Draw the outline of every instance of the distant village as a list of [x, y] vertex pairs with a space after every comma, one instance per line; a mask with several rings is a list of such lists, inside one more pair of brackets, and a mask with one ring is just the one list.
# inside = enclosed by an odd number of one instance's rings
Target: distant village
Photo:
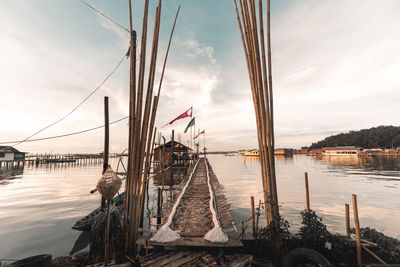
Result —
[[[377, 155], [400, 155], [400, 146], [395, 149], [383, 149], [379, 148], [365, 149], [361, 147], [351, 146], [337, 146], [335, 147], [324, 147], [320, 149], [305, 149], [279, 148], [275, 149], [274, 154], [280, 156], [292, 156], [298, 154], [302, 154], [312, 156], [360, 156], [364, 155], [368, 156]], [[259, 149], [251, 149], [249, 150], [238, 150], [237, 153], [244, 156], [259, 156]]]

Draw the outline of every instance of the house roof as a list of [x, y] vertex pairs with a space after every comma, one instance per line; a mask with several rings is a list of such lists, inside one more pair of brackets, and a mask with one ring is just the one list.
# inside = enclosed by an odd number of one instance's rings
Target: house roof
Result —
[[[182, 149], [192, 150], [192, 149], [176, 141], [174, 141], [174, 144], [175, 148]], [[155, 148], [155, 149], [159, 149], [164, 148], [165, 145], [165, 148], [171, 148], [172, 141], [170, 141], [166, 143]]]
[[21, 152], [16, 149], [10, 146], [0, 146], [0, 152], [11, 152], [18, 153]]

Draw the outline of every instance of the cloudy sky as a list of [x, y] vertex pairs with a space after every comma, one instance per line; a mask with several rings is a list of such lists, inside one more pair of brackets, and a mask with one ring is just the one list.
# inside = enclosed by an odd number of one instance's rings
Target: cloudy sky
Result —
[[[283, 0], [272, 2], [272, 41], [276, 142], [277, 147], [299, 147], [310, 144], [331, 134], [381, 125], [399, 125], [400, 77], [400, 1], [396, 0]], [[66, 114], [100, 84], [126, 53], [129, 43], [129, 35], [77, 0], [38, 1], [24, 0], [0, 0], [0, 142], [23, 139]], [[159, 77], [175, 13], [179, 4], [181, 9], [166, 71], [157, 120], [158, 128], [193, 105], [197, 127], [205, 130], [208, 150], [225, 150], [255, 147], [257, 143], [254, 113], [247, 71], [232, 0], [183, 0], [179, 1], [164, 1], [163, 7], [156, 82]], [[83, 105], [64, 121], [41, 133], [36, 137], [47, 137], [96, 127], [103, 123], [103, 96], [110, 96], [110, 121], [116, 120], [128, 114], [129, 63], [126, 58], [114, 75]], [[17, 149], [32, 152], [100, 152], [103, 145], [103, 129], [92, 132], [55, 140], [18, 144]], [[127, 28], [129, 27], [127, 0], [86, 0]], [[125, 121], [111, 126], [111, 152], [120, 152], [126, 147], [128, 127]], [[181, 134], [182, 143], [187, 143], [188, 135], [182, 133], [189, 119], [185, 119], [162, 129], [162, 134], [168, 138], [172, 129]], [[140, 36], [144, 1], [134, 1], [134, 27]], [[149, 40], [151, 40], [156, 1], [152, 0], [150, 9]]]

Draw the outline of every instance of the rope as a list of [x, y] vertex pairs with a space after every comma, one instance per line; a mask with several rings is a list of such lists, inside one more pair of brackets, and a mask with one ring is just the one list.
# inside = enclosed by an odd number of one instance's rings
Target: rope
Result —
[[106, 18], [112, 22], [116, 25], [118, 26], [129, 33], [129, 30], [114, 20], [109, 17], [105, 14], [103, 13], [99, 10], [92, 6], [86, 2], [82, 0], [78, 0], [81, 2], [98, 13], [102, 16]]

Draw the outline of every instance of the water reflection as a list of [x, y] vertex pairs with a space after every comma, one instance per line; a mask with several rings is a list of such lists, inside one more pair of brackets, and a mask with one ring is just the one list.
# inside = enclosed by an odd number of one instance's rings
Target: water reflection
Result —
[[[311, 192], [311, 207], [323, 216], [325, 222], [331, 231], [343, 233], [345, 228], [344, 221], [344, 203], [351, 203], [351, 194], [357, 194], [359, 202], [359, 213], [362, 226], [371, 226], [394, 236], [398, 236], [400, 232], [396, 227], [400, 213], [400, 201], [397, 190], [400, 185], [400, 159], [396, 157], [381, 157], [377, 158], [369, 157], [343, 157], [317, 158], [304, 155], [296, 155], [292, 157], [275, 157], [276, 165], [279, 203], [281, 207], [281, 212], [292, 225], [292, 230], [296, 231], [300, 223], [299, 212], [305, 208], [304, 172], [308, 172]], [[256, 201], [263, 198], [259, 158], [255, 157], [223, 157], [216, 154], [209, 157], [214, 170], [220, 181], [224, 186], [226, 195], [232, 206], [234, 214], [239, 222], [250, 217], [250, 196], [255, 196]]]
[[[85, 164], [53, 164], [37, 166], [27, 166], [23, 169], [0, 169], [0, 180], [9, 182], [0, 186], [0, 258], [21, 258], [38, 254], [49, 253], [55, 256], [67, 255], [81, 233], [70, 228], [75, 222], [99, 206], [100, 198], [99, 194], [90, 194], [89, 191], [94, 188], [101, 174], [102, 163], [87, 163]], [[359, 213], [361, 226], [370, 226], [396, 237], [400, 235], [398, 225], [400, 214], [400, 199], [398, 195], [400, 184], [400, 159], [395, 157], [371, 157], [356, 159], [319, 159], [304, 155], [296, 155], [292, 157], [276, 157], [277, 179], [280, 209], [282, 214], [292, 225], [291, 231], [295, 232], [300, 223], [299, 212], [305, 208], [304, 171], [309, 173], [311, 208], [321, 215], [329, 230], [344, 233], [345, 228], [344, 215], [344, 203], [351, 203], [351, 194], [355, 193], [358, 197]], [[240, 228], [240, 221], [250, 218], [250, 196], [254, 196], [256, 204], [263, 196], [259, 158], [254, 157], [207, 155], [213, 169], [224, 189], [225, 194]], [[149, 185], [149, 198], [150, 202], [146, 208], [150, 215], [154, 215], [156, 204], [154, 200], [157, 186], [162, 185], [162, 176], [158, 175]], [[111, 159], [111, 166], [116, 170], [117, 161]], [[168, 177], [164, 177], [164, 182], [168, 186]], [[260, 224], [265, 223], [265, 218], [261, 217]]]
[[22, 176], [24, 169], [24, 167], [22, 166], [13, 166], [15, 167], [7, 168], [0, 168], [0, 186], [9, 184], [10, 182], [10, 180], [16, 179], [20, 179]]

